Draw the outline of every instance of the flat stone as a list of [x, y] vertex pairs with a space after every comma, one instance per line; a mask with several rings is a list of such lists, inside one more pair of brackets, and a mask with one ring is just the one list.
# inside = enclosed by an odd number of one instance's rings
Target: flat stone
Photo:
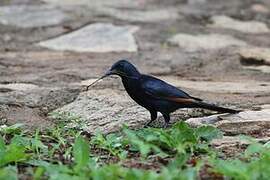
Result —
[[202, 81], [193, 81], [183, 80], [173, 77], [164, 76], [164, 77], [161, 76], [160, 78], [169, 83], [181, 88], [194, 89], [198, 91], [212, 92], [217, 93], [261, 93], [270, 92], [270, 82], [259, 81], [255, 81], [235, 82], [222, 82]]
[[19, 83], [11, 83], [7, 84], [0, 84], [0, 92], [2, 88], [2, 90], [13, 91], [27, 91], [39, 88], [38, 86], [33, 84]]
[[235, 114], [225, 114], [210, 116], [198, 118], [191, 118], [186, 121], [188, 123], [195, 127], [207, 124], [211, 124], [215, 126], [220, 129], [227, 134], [235, 135], [240, 134], [248, 134], [262, 131], [263, 130], [268, 130], [270, 127], [270, 110], [268, 107], [267, 109], [263, 109], [259, 111], [245, 111]]
[[[125, 91], [106, 89], [102, 90], [90, 90], [86, 92], [81, 93], [77, 99], [73, 102], [62, 107], [54, 111], [57, 112], [68, 112], [76, 115], [81, 117], [84, 121], [85, 127], [81, 127], [89, 133], [93, 133], [99, 130], [102, 132], [106, 133], [118, 131], [125, 123], [130, 127], [139, 127], [145, 126], [146, 122], [150, 120], [150, 114], [145, 109], [141, 107], [131, 100], [128, 96]], [[71, 124], [75, 122], [70, 122]]]
[[262, 65], [262, 64], [266, 65], [270, 65], [270, 49], [268, 48], [250, 47], [246, 47], [244, 48], [240, 48], [238, 53], [241, 57], [241, 61], [244, 61], [249, 64]]
[[193, 5], [195, 5], [200, 4], [198, 5], [203, 4], [207, 2], [207, 0], [188, 0], [188, 4]]
[[248, 45], [245, 42], [228, 35], [214, 34], [201, 34], [197, 35], [183, 34], [181, 33], [174, 36], [167, 41], [173, 45], [177, 45], [182, 48], [186, 50], [184, 51], [191, 52], [205, 50], [214, 50], [224, 48], [231, 46], [244, 46]]
[[5, 120], [5, 124], [14, 125], [12, 124], [21, 123], [25, 125], [25, 127], [24, 128], [28, 130], [41, 129], [45, 129], [50, 127], [54, 124], [52, 122], [47, 119], [41, 111], [37, 108], [35, 109], [24, 106], [21, 107], [15, 106], [10, 107], [6, 109], [2, 108], [1, 109], [1, 104], [0, 106], [0, 116], [1, 121], [3, 119]]
[[210, 27], [221, 28], [236, 30], [245, 33], [257, 34], [260, 33], [269, 33], [270, 31], [266, 24], [256, 21], [243, 21], [237, 20], [227, 16], [214, 16], [210, 19], [214, 22], [210, 26]]
[[255, 70], [255, 71], [259, 71], [263, 73], [270, 73], [270, 66], [264, 65], [260, 66], [244, 66], [244, 69]]
[[143, 3], [139, 1], [127, 0], [108, 0], [104, 1], [88, 0], [60, 0], [62, 1], [56, 0], [41, 0], [44, 2], [60, 6], [74, 6], [79, 5], [83, 6], [96, 7], [104, 6], [113, 7], [129, 7], [129, 8], [133, 7], [137, 7], [141, 5]]
[[144, 10], [146, 11], [138, 10], [128, 10], [109, 8], [104, 8], [102, 9], [98, 9], [99, 13], [116, 18], [122, 20], [134, 22], [157, 22], [166, 20], [170, 20], [179, 19], [180, 17], [176, 8], [159, 9], [153, 10]]
[[116, 26], [112, 24], [99, 23], [95, 23], [87, 26], [76, 31], [61, 36], [56, 38], [40, 42], [38, 45], [51, 49], [56, 50], [65, 51], [65, 50], [81, 52], [97, 52], [101, 53], [106, 52], [120, 52], [124, 51], [129, 52], [137, 52], [137, 46], [134, 36], [133, 38], [133, 33], [138, 30], [138, 26]]
[[[204, 117], [192, 118], [187, 119], [185, 122], [187, 122], [190, 126], [195, 127], [199, 127], [203, 125], [213, 125], [217, 122], [221, 120], [220, 118], [221, 114], [216, 114], [218, 115], [213, 115]], [[226, 115], [225, 113], [224, 115]]]
[[28, 88], [19, 88], [21, 89], [16, 88], [16, 91], [14, 91], [0, 92], [0, 106], [1, 104], [12, 105], [23, 105], [34, 108], [38, 107], [43, 109], [43, 112], [50, 111], [59, 107], [63, 106], [63, 105], [72, 101], [78, 96], [80, 90], [79, 89], [61, 88], [45, 88], [41, 87], [35, 88], [30, 88], [26, 87]]
[[4, 25], [8, 25], [15, 26], [23, 28], [31, 28], [38, 27], [51, 26], [59, 24], [63, 22], [68, 19], [68, 17], [65, 13], [54, 7], [46, 5], [40, 5], [36, 6], [32, 5], [13, 5], [11, 6], [1, 6], [0, 9], [0, 23]]
[[[252, 144], [252, 142], [245, 139], [241, 138], [241, 136], [224, 136], [220, 139], [214, 139], [211, 141], [211, 145], [215, 146], [219, 146], [217, 147], [222, 148], [228, 146], [243, 145], [247, 145]], [[269, 141], [270, 139], [269, 137], [265, 137], [261, 138], [256, 138], [256, 141], [259, 142], [265, 143]]]

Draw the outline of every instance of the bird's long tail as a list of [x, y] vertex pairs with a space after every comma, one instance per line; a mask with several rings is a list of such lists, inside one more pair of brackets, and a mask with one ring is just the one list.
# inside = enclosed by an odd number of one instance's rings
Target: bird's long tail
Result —
[[217, 111], [223, 113], [231, 113], [233, 114], [238, 113], [241, 111], [232, 109], [220, 107], [212, 104], [209, 104], [204, 102], [198, 101], [196, 101], [194, 102], [196, 107], [210, 110]]

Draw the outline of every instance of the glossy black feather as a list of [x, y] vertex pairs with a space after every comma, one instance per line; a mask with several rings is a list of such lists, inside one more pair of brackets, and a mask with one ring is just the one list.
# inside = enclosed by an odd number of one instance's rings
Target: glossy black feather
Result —
[[156, 98], [160, 98], [167, 99], [168, 97], [183, 98], [191, 98], [197, 100], [202, 100], [198, 98], [195, 98], [191, 96], [185, 92], [169, 84], [164, 81], [159, 79], [152, 76], [146, 75], [142, 75], [140, 79], [141, 81], [141, 87], [144, 92]]
[[165, 121], [165, 125], [167, 126], [170, 120], [170, 113], [180, 108], [202, 108], [216, 111], [224, 113], [236, 113], [240, 111], [238, 111], [226, 108], [216, 106], [216, 105], [205, 103], [201, 99], [190, 96], [189, 94], [172, 85], [169, 84], [164, 81], [159, 79], [152, 76], [146, 75], [141, 74], [132, 64], [125, 60], [121, 60], [112, 65], [111, 69], [105, 75], [119, 75], [121, 78], [126, 91], [133, 100], [145, 108], [149, 111], [151, 115], [151, 119], [150, 123], [157, 118], [157, 112], [162, 113]]

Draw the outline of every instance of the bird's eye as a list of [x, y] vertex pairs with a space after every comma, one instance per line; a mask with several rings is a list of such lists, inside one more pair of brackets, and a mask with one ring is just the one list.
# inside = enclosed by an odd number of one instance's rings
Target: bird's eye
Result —
[[124, 65], [123, 64], [119, 64], [119, 67], [117, 68], [122, 69], [124, 68]]

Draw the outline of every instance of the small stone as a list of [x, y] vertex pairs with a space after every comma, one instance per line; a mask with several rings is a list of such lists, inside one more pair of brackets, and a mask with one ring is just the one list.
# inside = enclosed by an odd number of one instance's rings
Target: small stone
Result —
[[220, 114], [218, 115], [213, 115], [205, 117], [199, 118], [189, 118], [189, 119], [184, 122], [186, 122], [193, 127], [200, 127], [198, 126], [213, 124], [220, 120], [219, 118]]
[[137, 46], [134, 36], [133, 38], [133, 33], [138, 30], [138, 26], [116, 26], [112, 24], [96, 23], [87, 26], [76, 31], [61, 36], [56, 38], [40, 42], [38, 45], [51, 49], [56, 50], [64, 51], [68, 50], [70, 51], [85, 52], [97, 52], [101, 53], [108, 52], [120, 52], [124, 51], [129, 52], [137, 52]]
[[203, 4], [207, 2], [207, 0], [188, 0], [188, 4], [192, 5]]
[[105, 8], [101, 9], [98, 9], [99, 13], [107, 15], [114, 17], [118, 19], [134, 22], [157, 22], [167, 20], [171, 20], [178, 19], [181, 17], [180, 16], [177, 11], [177, 9], [173, 8], [162, 9], [152, 10], [143, 11], [139, 10], [122, 10], [111, 8]]
[[38, 86], [33, 84], [19, 83], [12, 83], [8, 84], [0, 84], [0, 92], [2, 88], [3, 89], [14, 91], [27, 91], [39, 88]]
[[63, 6], [77, 6], [75, 5], [94, 7], [105, 7], [103, 6], [112, 7], [118, 7], [125, 8], [123, 7], [130, 8], [138, 7], [142, 4], [141, 3], [140, 1], [128, 0], [107, 0], [103, 1], [91, 0], [60, 0], [62, 1], [56, 0], [41, 0], [44, 2], [49, 3], [54, 5]]
[[231, 46], [244, 46], [248, 45], [245, 42], [228, 35], [214, 34], [202, 34], [198, 35], [182, 34], [182, 33], [174, 36], [167, 41], [173, 45], [177, 45], [182, 48], [186, 50], [184, 51], [191, 52], [205, 50], [214, 50], [224, 48]]
[[264, 65], [260, 66], [244, 66], [244, 69], [255, 70], [255, 71], [259, 71], [263, 73], [270, 73], [270, 66]]
[[12, 39], [10, 35], [6, 34], [3, 35], [3, 40], [6, 42], [12, 41], [10, 40]]
[[270, 110], [268, 107], [267, 109], [263, 109], [259, 111], [245, 111], [235, 114], [224, 114], [205, 117], [188, 119], [186, 122], [189, 123], [194, 126], [201, 126], [209, 123], [215, 126], [220, 129], [224, 132], [228, 134], [234, 135], [241, 134], [248, 134], [262, 131], [263, 130], [268, 130], [270, 127]]
[[[220, 139], [214, 139], [211, 141], [211, 145], [221, 147], [234, 145], [234, 146], [238, 144], [239, 145], [247, 145], [252, 144], [252, 142], [247, 140], [248, 139], [244, 139], [240, 137], [242, 136], [224, 136]], [[270, 139], [269, 137], [266, 137], [262, 138], [256, 138], [256, 141], [259, 142], [265, 143], [269, 141]]]
[[265, 93], [270, 92], [270, 82], [259, 81], [255, 81], [235, 82], [228, 82], [198, 81], [194, 81], [182, 80], [174, 77], [170, 77], [166, 76], [167, 77], [160, 77], [160, 78], [169, 83], [180, 88], [183, 88], [194, 89], [198, 91], [212, 92], [217, 93], [240, 93], [238, 94], [245, 93]]
[[33, 6], [35, 5], [19, 5], [21, 6], [15, 5], [11, 5], [13, 6], [1, 6], [0, 9], [0, 23], [4, 25], [8, 25], [15, 26], [23, 28], [29, 28], [40, 27], [56, 25], [61, 23], [68, 19], [67, 15], [63, 12], [59, 10], [54, 7], [45, 5]]
[[246, 47], [244, 48], [240, 48], [239, 53], [239, 54], [241, 57], [241, 61], [247, 63], [247, 64], [264, 65], [270, 65], [270, 49], [268, 48], [250, 47]]
[[264, 5], [260, 4], [254, 4], [251, 6], [251, 10], [255, 11], [254, 12], [266, 14], [269, 13], [269, 9]]
[[256, 21], [243, 21], [237, 20], [227, 16], [215, 16], [210, 19], [214, 22], [209, 26], [211, 27], [218, 28], [222, 28], [236, 30], [245, 33], [257, 34], [260, 33], [269, 33], [270, 31], [266, 24]]

